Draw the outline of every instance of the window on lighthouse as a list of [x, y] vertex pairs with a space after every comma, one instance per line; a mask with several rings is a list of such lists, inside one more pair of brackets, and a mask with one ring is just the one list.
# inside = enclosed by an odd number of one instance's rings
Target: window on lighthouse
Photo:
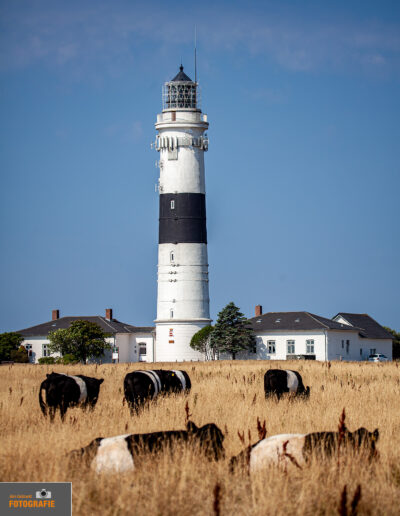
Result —
[[170, 207], [171, 205], [171, 210], [175, 209], [175, 200], [171, 200], [171, 202]]
[[170, 262], [174, 262], [174, 251], [171, 251], [170, 254]]
[[170, 318], [172, 319], [174, 317], [174, 313], [173, 309], [170, 309]]

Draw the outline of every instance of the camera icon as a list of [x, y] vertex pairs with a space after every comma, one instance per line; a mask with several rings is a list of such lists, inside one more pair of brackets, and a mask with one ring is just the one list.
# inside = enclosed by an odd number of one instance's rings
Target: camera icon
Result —
[[51, 491], [49, 491], [45, 489], [41, 489], [41, 490], [36, 492], [36, 498], [39, 499], [50, 499], [51, 497]]

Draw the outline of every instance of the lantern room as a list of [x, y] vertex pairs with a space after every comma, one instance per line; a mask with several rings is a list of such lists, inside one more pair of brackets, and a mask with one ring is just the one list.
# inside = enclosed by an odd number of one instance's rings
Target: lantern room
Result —
[[192, 81], [183, 71], [184, 68], [181, 64], [179, 73], [170, 81], [165, 83], [163, 91], [163, 110], [174, 109], [197, 109], [197, 83]]

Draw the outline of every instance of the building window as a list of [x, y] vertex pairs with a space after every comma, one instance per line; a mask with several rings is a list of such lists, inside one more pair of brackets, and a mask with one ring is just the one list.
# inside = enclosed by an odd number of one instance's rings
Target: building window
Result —
[[349, 354], [350, 344], [350, 340], [346, 340], [346, 354]]
[[275, 354], [276, 352], [276, 348], [275, 341], [268, 341], [268, 353], [271, 354]]
[[48, 349], [48, 345], [46, 344], [42, 344], [42, 355], [43, 357], [47, 357], [50, 356], [50, 351]]
[[170, 309], [170, 318], [172, 319], [174, 317], [174, 313], [173, 309]]
[[139, 344], [139, 361], [145, 361], [147, 353], [147, 348], [146, 343], [142, 343], [144, 342], [140, 343]]
[[360, 348], [360, 356], [362, 356], [362, 348]]
[[342, 345], [342, 349], [344, 349], [344, 342], [346, 341], [343, 340], [341, 341]]
[[376, 354], [376, 348], [371, 348], [370, 351], [370, 355]]
[[288, 340], [287, 343], [287, 354], [294, 354], [295, 352], [295, 341], [293, 340]]
[[28, 357], [32, 357], [32, 345], [30, 344], [25, 344], [24, 346], [27, 351], [28, 355]]
[[170, 206], [172, 211], [174, 208], [175, 210], [175, 200], [171, 200]]
[[174, 262], [174, 251], [171, 251], [170, 254], [170, 262]]
[[314, 354], [314, 340], [307, 340], [306, 343], [306, 353], [309, 354]]

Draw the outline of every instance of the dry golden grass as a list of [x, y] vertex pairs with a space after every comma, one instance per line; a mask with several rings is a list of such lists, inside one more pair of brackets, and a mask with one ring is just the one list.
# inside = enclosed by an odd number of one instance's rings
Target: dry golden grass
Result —
[[[156, 400], [138, 416], [131, 417], [127, 406], [123, 404], [123, 378], [128, 371], [145, 367], [151, 369], [153, 364], [135, 364], [75, 366], [38, 366], [24, 365], [4, 366], [0, 367], [0, 481], [72, 481], [74, 514], [87, 515], [153, 514], [166, 516], [214, 514], [214, 488], [218, 482], [221, 487], [221, 515], [310, 514], [337, 514], [342, 490], [347, 484], [348, 506], [359, 483], [362, 490], [358, 514], [400, 514], [400, 368], [393, 363], [332, 363], [332, 367], [316, 362], [227, 362], [164, 364], [160, 367], [186, 368], [192, 380], [192, 390], [188, 396], [174, 395]], [[356, 458], [309, 465], [300, 470], [293, 466], [284, 471], [271, 468], [250, 478], [244, 470], [229, 474], [229, 458], [244, 449], [237, 432], [245, 432], [246, 443], [258, 441], [257, 419], [266, 420], [268, 436], [281, 433], [300, 433], [337, 429], [342, 408], [346, 409], [346, 423], [351, 431], [363, 425], [371, 431], [378, 427], [380, 432], [378, 447], [380, 458], [371, 465]], [[187, 401], [195, 424], [215, 423], [224, 431], [227, 459], [218, 463], [211, 463], [187, 449], [181, 449], [171, 457], [167, 452], [157, 457], [147, 456], [134, 473], [103, 477], [82, 469], [70, 472], [66, 468], [65, 454], [70, 450], [85, 446], [95, 437], [185, 428], [185, 405]], [[54, 425], [42, 416], [38, 402], [38, 388], [45, 375], [53, 370], [71, 374], [82, 374], [104, 378], [95, 412], [83, 412], [80, 408], [70, 409], [63, 425], [57, 413]], [[302, 374], [305, 384], [311, 386], [310, 401], [265, 401], [263, 393], [263, 374], [270, 367], [295, 368]]]

